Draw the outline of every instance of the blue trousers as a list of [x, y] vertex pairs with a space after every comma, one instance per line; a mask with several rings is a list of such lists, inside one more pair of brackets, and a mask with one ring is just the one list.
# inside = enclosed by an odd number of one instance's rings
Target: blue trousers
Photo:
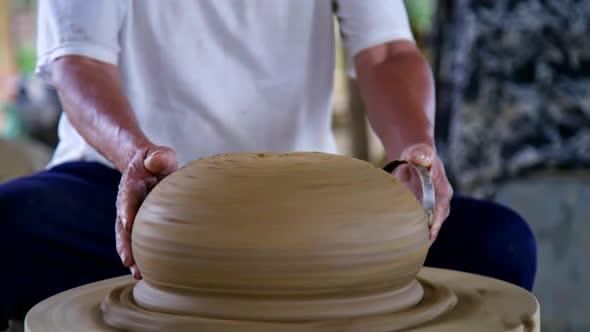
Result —
[[[118, 185], [121, 176], [119, 172], [96, 163], [86, 162], [73, 162], [64, 164], [28, 177], [22, 178], [0, 185], [0, 330], [6, 328], [8, 319], [22, 319], [32, 306], [50, 296], [71, 288], [92, 282], [129, 273], [122, 265], [115, 250], [114, 224], [116, 211], [115, 204]], [[530, 290], [533, 284], [536, 268], [536, 247], [534, 238], [526, 222], [511, 210], [493, 203], [458, 196], [454, 196], [451, 205], [451, 213], [430, 250], [426, 262], [428, 266], [446, 268], [480, 274], [504, 280]]]

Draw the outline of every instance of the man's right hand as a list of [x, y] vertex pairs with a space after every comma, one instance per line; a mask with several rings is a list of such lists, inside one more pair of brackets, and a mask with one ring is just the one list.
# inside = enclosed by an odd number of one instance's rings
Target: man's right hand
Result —
[[175, 152], [171, 149], [167, 147], [157, 146], [142, 148], [132, 155], [122, 176], [119, 189], [116, 206], [117, 210], [117, 218], [115, 227], [116, 233], [116, 242], [117, 250], [124, 265], [130, 268], [132, 274], [135, 279], [141, 279], [141, 273], [136, 265], [132, 254], [131, 241], [131, 233], [133, 224], [137, 211], [149, 192], [154, 188], [157, 183], [177, 169], [177, 161]]
[[131, 232], [134, 219], [139, 207], [151, 189], [163, 178], [176, 170], [177, 164], [175, 152], [169, 148], [154, 145], [142, 131], [124, 91], [123, 84], [118, 66], [83, 56], [73, 55], [66, 55], [55, 60], [52, 67], [51, 80], [57, 90], [65, 113], [77, 132], [93, 147], [113, 164], [123, 174], [119, 187], [117, 202], [116, 238], [117, 250], [125, 266], [130, 268], [135, 278], [140, 279], [142, 275], [135, 265], [131, 248]]

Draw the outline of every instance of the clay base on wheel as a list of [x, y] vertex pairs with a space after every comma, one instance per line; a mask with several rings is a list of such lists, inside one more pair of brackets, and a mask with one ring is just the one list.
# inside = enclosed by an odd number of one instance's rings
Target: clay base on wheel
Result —
[[[429, 321], [439, 316], [453, 307], [456, 302], [456, 298], [450, 289], [421, 280], [420, 283], [424, 290], [424, 297], [420, 302], [410, 308], [397, 312], [392, 312], [375, 315], [361, 316], [357, 315], [349, 318], [324, 320], [311, 319], [303, 322], [285, 321], [263, 321], [241, 320], [207, 318], [202, 316], [188, 316], [169, 314], [147, 310], [137, 305], [133, 299], [133, 284], [127, 284], [116, 288], [108, 294], [107, 299], [102, 306], [105, 320], [112, 326], [125, 330], [138, 331], [191, 331], [195, 330], [213, 332], [240, 332], [244, 331], [261, 332], [327, 331], [334, 332], [346, 331], [381, 332], [397, 331]], [[149, 325], [149, 329], [144, 328]]]
[[[103, 306], [104, 310], [108, 310], [112, 313], [117, 310], [126, 311], [126, 305], [131, 299], [129, 292], [132, 288], [133, 307], [146, 309], [151, 312], [171, 313], [177, 315], [199, 317], [220, 318], [228, 320], [249, 321], [319, 321], [343, 319], [402, 311], [415, 306], [420, 302], [424, 295], [424, 288], [416, 279], [403, 288], [383, 289], [370, 292], [340, 294], [340, 296], [293, 296], [289, 297], [265, 296], [240, 296], [225, 294], [206, 293], [187, 290], [181, 292], [153, 287], [143, 280], [134, 285], [130, 284], [122, 287], [126, 289], [114, 289], [106, 298], [109, 304]], [[429, 287], [426, 291], [433, 292], [435, 288]]]
[[[474, 331], [540, 331], [539, 304], [532, 294], [520, 288], [498, 280], [465, 273], [439, 269], [425, 268], [418, 274], [424, 285], [444, 285], [454, 292], [457, 297], [457, 303], [452, 309], [429, 322], [404, 330], [418, 332], [437, 331], [441, 332]], [[100, 307], [102, 301], [113, 288], [122, 287], [134, 283], [130, 277], [120, 277], [87, 285], [59, 294], [44, 301], [33, 308], [26, 317], [25, 328], [27, 332], [72, 332], [77, 331], [100, 332], [114, 332], [119, 330], [108, 327], [104, 322]], [[201, 330], [209, 332], [218, 331], [348, 331], [354, 332], [383, 331], [384, 322], [389, 324], [396, 315], [391, 315], [388, 320], [379, 315], [380, 319], [360, 321], [354, 318], [347, 321], [340, 321], [337, 325], [306, 323], [294, 323], [300, 325], [288, 327], [289, 323], [266, 326], [264, 322], [249, 322], [255, 325], [249, 325], [239, 321], [232, 321], [202, 318]], [[194, 325], [188, 328], [184, 320], [179, 318], [175, 320], [162, 323], [157, 317], [139, 314], [138, 318], [143, 319], [142, 331], [160, 331], [164, 330], [191, 331], [195, 329]], [[400, 325], [388, 331], [401, 330], [406, 327]], [[400, 319], [399, 324], [403, 325], [404, 321]], [[424, 293], [433, 293], [431, 289]], [[427, 297], [421, 302], [427, 302]]]

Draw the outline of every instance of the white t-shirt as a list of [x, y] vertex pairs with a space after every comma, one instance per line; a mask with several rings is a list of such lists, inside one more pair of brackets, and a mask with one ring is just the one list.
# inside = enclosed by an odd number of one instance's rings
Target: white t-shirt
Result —
[[[338, 17], [340, 28], [348, 54], [353, 56], [363, 49], [397, 39], [413, 40], [402, 0], [100, 0], [39, 0], [37, 73], [50, 84], [51, 63], [57, 58], [66, 55], [81, 55], [119, 66], [125, 91], [141, 128], [150, 140], [157, 144], [172, 147], [177, 153], [180, 165], [203, 156], [225, 152], [252, 151], [312, 151], [337, 152], [331, 129], [331, 100], [334, 64], [334, 13]], [[50, 165], [77, 160], [96, 161], [111, 165], [78, 134], [64, 114], [59, 125], [60, 142]]]

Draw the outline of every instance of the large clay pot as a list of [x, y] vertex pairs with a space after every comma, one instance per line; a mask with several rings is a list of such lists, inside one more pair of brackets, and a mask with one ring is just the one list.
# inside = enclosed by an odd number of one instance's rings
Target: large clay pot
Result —
[[240, 153], [219, 155], [195, 161], [163, 180], [149, 195], [137, 215], [132, 235], [133, 253], [144, 278], [134, 289], [134, 300], [142, 306], [157, 311], [249, 320], [268, 319], [299, 320], [340, 318], [400, 310], [416, 304], [423, 296], [422, 288], [415, 280], [426, 256], [428, 245], [427, 218], [423, 208], [408, 189], [393, 176], [365, 162], [341, 156], [318, 153], [260, 154]]

